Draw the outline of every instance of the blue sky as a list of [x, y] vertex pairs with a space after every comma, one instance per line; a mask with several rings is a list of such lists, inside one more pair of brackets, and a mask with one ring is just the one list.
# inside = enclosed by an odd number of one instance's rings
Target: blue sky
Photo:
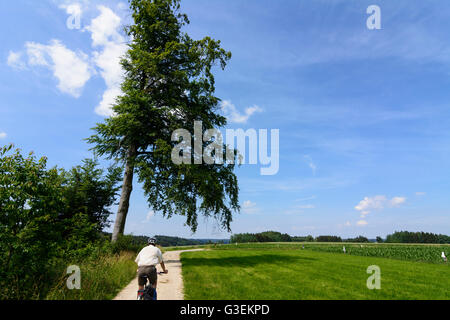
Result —
[[[237, 170], [241, 191], [242, 213], [235, 216], [232, 228], [235, 233], [274, 230], [295, 235], [314, 235], [333, 234], [348, 238], [362, 234], [371, 238], [402, 230], [450, 233], [450, 107], [450, 44], [449, 35], [450, 2], [437, 0], [431, 4], [418, 1], [343, 0], [339, 1], [183, 0], [182, 9], [192, 21], [186, 29], [194, 39], [209, 36], [222, 40], [222, 46], [234, 54], [225, 72], [217, 71], [217, 94], [234, 112], [229, 115], [229, 128], [280, 129], [280, 170], [276, 176], [260, 176], [258, 166], [245, 165]], [[69, 168], [92, 154], [83, 139], [92, 134], [91, 128], [109, 114], [108, 104], [118, 91], [121, 75], [116, 59], [127, 48], [120, 27], [130, 19], [125, 1], [94, 1], [18, 0], [13, 2], [1, 1], [0, 102], [0, 144], [13, 143], [26, 152], [33, 150], [38, 156], [47, 155], [50, 164]], [[180, 216], [167, 220], [148, 209], [141, 188], [135, 187], [126, 229], [127, 233], [152, 235], [157, 234], [202, 238], [224, 238], [230, 235], [219, 230], [215, 221], [202, 219], [198, 231], [193, 236]], [[368, 30], [366, 8], [374, 3], [381, 8], [381, 30]], [[72, 16], [80, 16], [80, 28], [68, 28], [67, 21]]]

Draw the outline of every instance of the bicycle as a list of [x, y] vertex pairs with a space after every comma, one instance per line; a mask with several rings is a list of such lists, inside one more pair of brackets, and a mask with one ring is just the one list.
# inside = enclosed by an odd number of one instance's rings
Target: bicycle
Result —
[[[137, 300], [157, 300], [157, 292], [155, 288], [153, 288], [152, 284], [148, 281], [148, 277], [146, 276], [145, 275], [146, 281], [146, 283], [143, 290], [138, 290], [138, 296]], [[158, 272], [158, 275], [166, 274], [164, 272]]]

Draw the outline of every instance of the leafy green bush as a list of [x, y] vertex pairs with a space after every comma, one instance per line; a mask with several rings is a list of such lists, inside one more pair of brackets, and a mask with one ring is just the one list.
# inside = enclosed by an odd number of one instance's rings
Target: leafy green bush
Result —
[[[112, 167], [108, 169], [108, 173], [104, 175], [102, 170], [97, 168], [98, 164], [95, 160], [85, 160], [84, 165], [76, 167], [68, 172], [56, 168], [46, 169], [47, 161], [45, 157], [37, 160], [32, 153], [25, 157], [11, 145], [0, 149], [0, 299], [28, 299], [39, 298], [45, 295], [55, 276], [61, 272], [60, 267], [70, 260], [95, 259], [112, 253], [113, 249], [99, 231], [107, 225], [107, 219], [111, 213], [108, 208], [115, 200], [120, 171]], [[126, 246], [127, 250], [133, 247]]]
[[61, 188], [61, 178], [56, 169], [46, 170], [47, 158], [36, 160], [32, 153], [25, 159], [18, 150], [11, 152], [12, 146], [0, 149], [0, 257], [1, 264], [0, 271], [0, 299], [20, 299], [30, 297], [30, 292], [35, 292], [47, 280], [58, 253], [59, 244], [62, 243], [61, 231], [58, 218], [64, 206]]
[[138, 252], [144, 247], [148, 244], [138, 240], [131, 235], [122, 235], [124, 236], [119, 236], [118, 240], [116, 242], [112, 243], [111, 244], [112, 253], [117, 254], [123, 251], [127, 251]]

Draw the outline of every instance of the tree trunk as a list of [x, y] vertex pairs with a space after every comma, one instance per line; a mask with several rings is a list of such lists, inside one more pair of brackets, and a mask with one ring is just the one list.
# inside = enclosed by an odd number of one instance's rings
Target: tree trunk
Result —
[[137, 152], [136, 147], [132, 146], [129, 150], [128, 153], [123, 183], [121, 196], [119, 205], [112, 236], [112, 242], [116, 242], [119, 236], [124, 234], [124, 230], [127, 216], [129, 208], [130, 198], [132, 191], [133, 187], [134, 163], [135, 157]]

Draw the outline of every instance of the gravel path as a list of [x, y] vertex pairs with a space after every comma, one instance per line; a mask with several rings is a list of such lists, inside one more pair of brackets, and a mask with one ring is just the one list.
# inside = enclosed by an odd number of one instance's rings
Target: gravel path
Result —
[[[191, 250], [169, 251], [163, 254], [163, 259], [166, 267], [169, 273], [167, 274], [158, 275], [158, 284], [157, 288], [158, 296], [158, 300], [184, 300], [183, 287], [183, 283], [181, 271], [181, 266], [180, 255], [182, 252], [197, 251], [201, 251], [204, 249], [195, 249]], [[113, 300], [137, 300], [138, 281], [137, 276], [133, 281], [118, 294]], [[157, 267], [158, 272], [162, 271], [159, 264]]]

